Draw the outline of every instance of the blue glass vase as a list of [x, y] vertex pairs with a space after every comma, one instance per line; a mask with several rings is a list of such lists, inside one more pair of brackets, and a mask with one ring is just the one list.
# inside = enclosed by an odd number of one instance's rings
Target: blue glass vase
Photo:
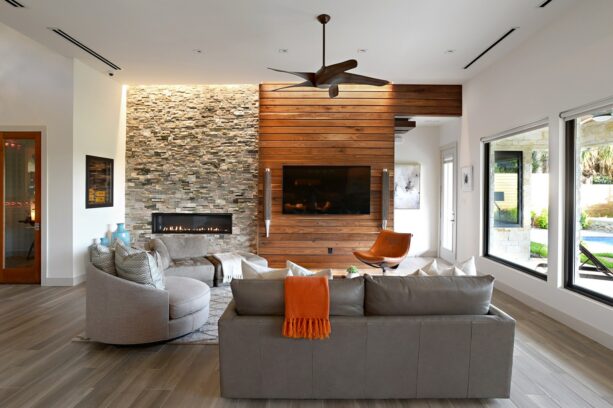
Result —
[[106, 235], [100, 238], [100, 244], [108, 247], [110, 244], [109, 238]]
[[130, 246], [131, 242], [130, 232], [125, 229], [125, 224], [123, 223], [118, 223], [117, 225], [117, 229], [113, 232], [112, 237], [112, 242], [114, 242], [118, 239], [120, 239], [126, 246]]

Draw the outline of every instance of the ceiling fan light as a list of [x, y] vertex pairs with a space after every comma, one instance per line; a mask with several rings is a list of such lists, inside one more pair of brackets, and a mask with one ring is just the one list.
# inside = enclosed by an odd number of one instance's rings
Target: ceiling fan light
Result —
[[612, 117], [611, 113], [601, 113], [603, 114], [598, 114], [593, 116], [592, 118], [595, 122], [599, 122], [600, 123], [609, 121]]

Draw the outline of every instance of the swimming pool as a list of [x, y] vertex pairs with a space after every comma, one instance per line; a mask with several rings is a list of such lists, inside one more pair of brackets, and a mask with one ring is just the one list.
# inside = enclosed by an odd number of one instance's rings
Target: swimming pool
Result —
[[585, 236], [581, 237], [581, 240], [590, 243], [596, 243], [609, 245], [613, 246], [613, 235], [609, 236]]

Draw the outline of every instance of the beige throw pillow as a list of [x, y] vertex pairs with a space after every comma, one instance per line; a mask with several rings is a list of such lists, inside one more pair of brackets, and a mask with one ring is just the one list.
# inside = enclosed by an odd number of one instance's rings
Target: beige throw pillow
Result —
[[329, 279], [333, 279], [333, 275], [331, 269], [325, 269], [318, 272], [314, 272], [306, 268], [299, 265], [288, 260], [286, 262], [286, 266], [291, 272], [293, 276], [302, 276], [319, 277], [323, 276]]

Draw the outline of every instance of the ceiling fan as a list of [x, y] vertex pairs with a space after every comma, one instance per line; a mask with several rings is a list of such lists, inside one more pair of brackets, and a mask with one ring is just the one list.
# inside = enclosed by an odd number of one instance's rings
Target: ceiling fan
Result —
[[359, 84], [381, 86], [388, 84], [388, 81], [356, 74], [345, 72], [357, 67], [358, 63], [355, 59], [352, 59], [332, 65], [326, 66], [325, 59], [325, 26], [330, 20], [330, 16], [326, 14], [317, 15], [317, 20], [322, 24], [323, 32], [323, 38], [322, 67], [316, 72], [295, 72], [269, 68], [274, 71], [292, 74], [302, 78], [306, 81], [299, 83], [275, 89], [275, 91], [296, 87], [307, 87], [328, 88], [330, 97], [333, 98], [339, 95], [339, 84]]

